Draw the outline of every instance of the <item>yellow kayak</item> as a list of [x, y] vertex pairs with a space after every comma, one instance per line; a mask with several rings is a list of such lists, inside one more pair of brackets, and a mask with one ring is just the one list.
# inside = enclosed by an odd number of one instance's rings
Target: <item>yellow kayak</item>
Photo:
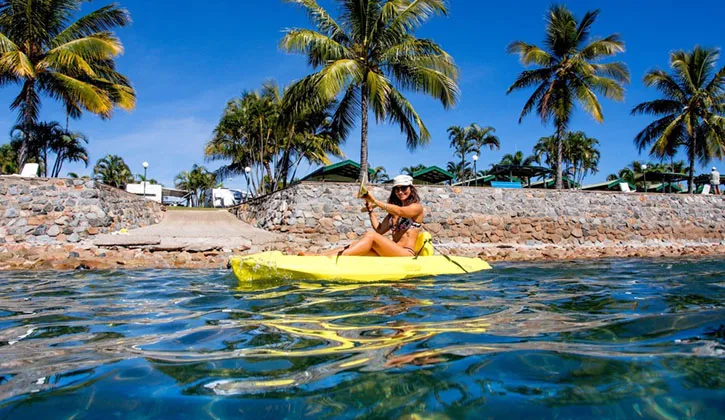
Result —
[[468, 273], [491, 269], [490, 265], [485, 261], [478, 258], [434, 256], [408, 257], [385, 257], [351, 256], [330, 257], [326, 256], [295, 256], [285, 255], [278, 251], [272, 251], [246, 256], [235, 256], [230, 259], [230, 264], [236, 277], [243, 282], [267, 279], [306, 280], [340, 280], [360, 282], [386, 280], [399, 280], [419, 277]]

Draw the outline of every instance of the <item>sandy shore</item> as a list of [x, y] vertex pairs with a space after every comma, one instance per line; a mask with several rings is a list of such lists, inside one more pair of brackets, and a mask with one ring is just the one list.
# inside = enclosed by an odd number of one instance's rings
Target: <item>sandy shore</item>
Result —
[[[226, 268], [230, 256], [261, 251], [263, 249], [223, 249], [198, 252], [167, 250], [132, 249], [113, 247], [109, 248], [99, 247], [88, 242], [71, 245], [55, 245], [33, 246], [25, 244], [6, 244], [0, 247], [0, 270], [77, 270], [90, 269], [95, 270], [168, 268], [187, 269], [215, 269]], [[693, 256], [716, 256], [725, 255], [725, 244], [720, 242], [714, 243], [688, 242], [678, 243], [659, 242], [655, 243], [625, 243], [606, 245], [585, 245], [573, 246], [541, 245], [537, 246], [494, 244], [463, 245], [459, 244], [440, 244], [437, 251], [452, 255], [479, 257], [491, 262], [508, 261], [582, 260], [604, 258], [651, 258]], [[278, 249], [289, 254], [302, 250], [291, 243], [282, 244], [270, 244], [266, 249]]]

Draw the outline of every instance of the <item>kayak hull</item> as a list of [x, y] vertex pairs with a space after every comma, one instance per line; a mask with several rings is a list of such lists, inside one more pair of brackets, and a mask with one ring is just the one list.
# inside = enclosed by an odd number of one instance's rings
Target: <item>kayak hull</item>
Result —
[[230, 259], [230, 265], [236, 277], [243, 282], [271, 279], [298, 280], [339, 280], [360, 282], [386, 280], [402, 280], [411, 278], [452, 274], [462, 274], [492, 269], [487, 262], [478, 258], [455, 257], [429, 256], [416, 258], [410, 257], [379, 257], [345, 256], [336, 257], [320, 256], [297, 256], [285, 255], [278, 251], [272, 251], [246, 256], [235, 256]]

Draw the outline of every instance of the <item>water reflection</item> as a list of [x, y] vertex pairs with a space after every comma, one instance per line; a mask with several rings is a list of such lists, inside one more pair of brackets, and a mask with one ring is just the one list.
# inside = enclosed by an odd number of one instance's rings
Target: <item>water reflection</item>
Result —
[[[270, 417], [280, 416], [416, 418], [476, 418], [482, 409], [495, 416], [570, 417], [590, 416], [676, 418], [721, 416], [725, 385], [724, 301], [725, 261], [609, 261], [584, 263], [500, 265], [490, 272], [398, 283], [271, 282], [241, 285], [225, 271], [148, 271], [92, 273], [0, 273], [0, 409], [0, 417], [46, 413], [67, 418], [89, 409], [96, 414], [131, 409], [143, 416], [163, 416], [183, 410], [184, 415]], [[119, 402], [113, 395], [131, 396]]]

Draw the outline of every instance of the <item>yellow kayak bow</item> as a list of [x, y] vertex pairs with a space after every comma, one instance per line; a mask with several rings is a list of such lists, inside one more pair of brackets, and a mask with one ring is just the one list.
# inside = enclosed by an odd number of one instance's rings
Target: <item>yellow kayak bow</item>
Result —
[[246, 256], [236, 256], [231, 258], [230, 263], [232, 269], [239, 281], [246, 282], [269, 279], [292, 280], [337, 280], [357, 282], [370, 282], [384, 280], [400, 280], [419, 277], [470, 273], [492, 268], [487, 262], [478, 258], [434, 256], [406, 257], [335, 256], [297, 256], [285, 255], [278, 251], [272, 251]]

